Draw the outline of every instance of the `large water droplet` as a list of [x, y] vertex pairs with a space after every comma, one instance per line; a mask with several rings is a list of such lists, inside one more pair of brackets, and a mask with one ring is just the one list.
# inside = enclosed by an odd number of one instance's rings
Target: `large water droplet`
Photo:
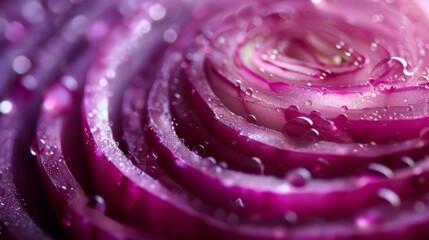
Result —
[[284, 132], [288, 135], [294, 137], [300, 137], [302, 136], [313, 127], [313, 122], [310, 118], [304, 117], [295, 117], [297, 118], [290, 119], [286, 124], [284, 127]]
[[369, 77], [369, 81], [372, 86], [376, 87], [382, 84], [390, 84], [402, 82], [406, 81], [410, 77], [414, 74], [413, 72], [408, 69], [408, 62], [404, 59], [400, 57], [392, 57], [383, 60], [376, 65], [373, 69]]

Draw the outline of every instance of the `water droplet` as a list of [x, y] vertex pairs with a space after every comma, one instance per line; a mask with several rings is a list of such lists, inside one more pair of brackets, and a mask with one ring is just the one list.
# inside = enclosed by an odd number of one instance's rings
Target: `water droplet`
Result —
[[253, 94], [253, 89], [251, 88], [247, 88], [245, 91], [246, 95], [248, 96], [252, 96]]
[[199, 145], [194, 146], [192, 150], [194, 153], [200, 156], [204, 156], [205, 152], [205, 149], [203, 145], [197, 144]]
[[345, 42], [343, 41], [338, 41], [340, 42], [336, 43], [336, 45], [335, 45], [337, 49], [341, 49], [345, 46]]
[[321, 112], [317, 110], [314, 110], [310, 112], [310, 116], [315, 117], [321, 117]]
[[294, 137], [300, 137], [302, 136], [313, 127], [313, 122], [310, 118], [304, 117], [300, 116], [302, 117], [297, 117], [292, 119], [288, 121], [287, 122], [284, 127], [284, 132], [288, 135]]
[[166, 16], [166, 10], [164, 6], [158, 3], [153, 5], [149, 8], [149, 15], [153, 20], [158, 21], [162, 19]]
[[352, 48], [348, 48], [344, 53], [347, 57], [350, 57], [354, 51]]
[[257, 157], [254, 157], [250, 158], [251, 162], [257, 166], [260, 173], [263, 174], [264, 172], [264, 166], [261, 159]]
[[106, 210], [106, 204], [104, 198], [98, 195], [96, 195], [89, 198], [87, 205], [91, 208], [99, 211], [104, 213]]
[[386, 166], [382, 164], [376, 163], [371, 163], [368, 165], [368, 169], [372, 172], [370, 173], [376, 173], [374, 174], [380, 175], [384, 177], [389, 178], [393, 177], [394, 173], [391, 169]]
[[3, 114], [8, 114], [12, 111], [14, 107], [11, 101], [7, 100], [2, 100], [4, 101], [0, 102], [0, 113]]
[[223, 169], [227, 169], [228, 167], [228, 163], [224, 161], [222, 161], [218, 163], [218, 166], [222, 168]]
[[234, 206], [238, 208], [244, 208], [244, 204], [241, 198], [239, 198], [234, 201]]
[[312, 101], [311, 100], [307, 100], [305, 103], [306, 106], [312, 106]]
[[307, 183], [311, 178], [311, 174], [307, 169], [303, 168], [296, 168], [298, 169], [291, 170], [286, 176], [286, 178], [292, 186], [297, 187], [302, 187], [306, 185]]
[[125, 155], [127, 159], [132, 159], [133, 157], [133, 156], [132, 152], [128, 151], [125, 151], [124, 154]]
[[413, 167], [415, 166], [415, 162], [412, 158], [407, 156], [402, 156], [404, 157], [401, 157], [400, 161], [403, 163], [408, 167]]
[[377, 195], [382, 199], [386, 201], [391, 205], [395, 207], [396, 207], [400, 206], [401, 202], [400, 197], [393, 191], [389, 189], [385, 188], [381, 188], [378, 192]]
[[216, 159], [210, 156], [211, 157], [206, 157], [202, 159], [202, 169], [206, 171], [210, 169], [211, 169], [217, 165], [216, 160]]
[[343, 105], [344, 106], [341, 106], [340, 110], [343, 111], [348, 111], [349, 110], [347, 106]]
[[370, 47], [371, 51], [377, 51], [378, 47], [378, 43], [376, 42], [372, 42]]
[[334, 121], [335, 126], [340, 129], [344, 130], [348, 128], [348, 119], [347, 115], [343, 114], [341, 114], [335, 118]]
[[246, 116], [246, 120], [250, 123], [251, 123], [255, 124], [256, 122], [256, 116], [255, 116], [251, 114], [250, 114]]
[[405, 59], [398, 57], [390, 57], [392, 58], [385, 59], [378, 63], [373, 69], [369, 77], [369, 81], [372, 86], [376, 87], [380, 84], [385, 83], [389, 83], [402, 82], [413, 75], [413, 73], [407, 69], [408, 65], [407, 61]]
[[429, 78], [426, 76], [422, 76], [418, 78], [416, 82], [416, 85], [421, 88], [429, 89]]
[[34, 156], [38, 155], [39, 154], [44, 152], [45, 146], [45, 141], [42, 139], [35, 139], [30, 146], [30, 153]]
[[241, 80], [236, 80], [234, 83], [234, 85], [238, 88], [242, 87], [241, 86]]
[[[429, 127], [427, 127], [423, 129], [420, 132], [420, 139], [426, 143], [429, 143]], [[0, 106], [0, 111], [1, 109], [1, 104]]]
[[371, 20], [375, 23], [379, 23], [384, 21], [384, 16], [381, 14], [374, 14], [371, 18]]

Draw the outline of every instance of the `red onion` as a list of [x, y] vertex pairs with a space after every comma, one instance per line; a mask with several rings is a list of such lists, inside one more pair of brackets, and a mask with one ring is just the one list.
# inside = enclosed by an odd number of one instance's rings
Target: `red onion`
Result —
[[0, 70], [0, 137], [3, 141], [0, 160], [0, 237], [7, 239], [353, 239], [424, 239], [429, 237], [428, 192], [429, 96], [428, 17], [429, 6], [422, 1], [413, 0], [345, 1], [326, 0], [176, 1], [169, 0], [123, 1], [37, 1], [0, 2]]

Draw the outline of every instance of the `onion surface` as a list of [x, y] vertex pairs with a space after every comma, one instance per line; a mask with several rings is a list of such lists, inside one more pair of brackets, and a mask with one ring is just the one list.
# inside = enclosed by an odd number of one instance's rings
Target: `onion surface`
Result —
[[0, 136], [3, 144], [0, 148], [0, 235], [2, 239], [422, 239], [429, 238], [429, 150], [429, 20], [429, 7], [424, 1], [410, 0], [305, 0], [270, 0], [204, 1], [188, 0], [94, 1], [7, 0], [0, 3]]

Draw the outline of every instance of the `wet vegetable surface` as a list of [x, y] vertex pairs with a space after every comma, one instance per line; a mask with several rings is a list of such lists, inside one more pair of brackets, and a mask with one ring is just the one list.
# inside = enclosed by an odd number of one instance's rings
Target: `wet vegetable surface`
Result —
[[401, 0], [356, 1], [315, 0], [309, 1], [293, 0], [181, 1], [177, 0], [107, 1], [39, 1], [0, 1], [0, 200], [0, 239], [424, 239], [429, 238], [429, 157], [429, 56], [429, 6], [423, 1]]

